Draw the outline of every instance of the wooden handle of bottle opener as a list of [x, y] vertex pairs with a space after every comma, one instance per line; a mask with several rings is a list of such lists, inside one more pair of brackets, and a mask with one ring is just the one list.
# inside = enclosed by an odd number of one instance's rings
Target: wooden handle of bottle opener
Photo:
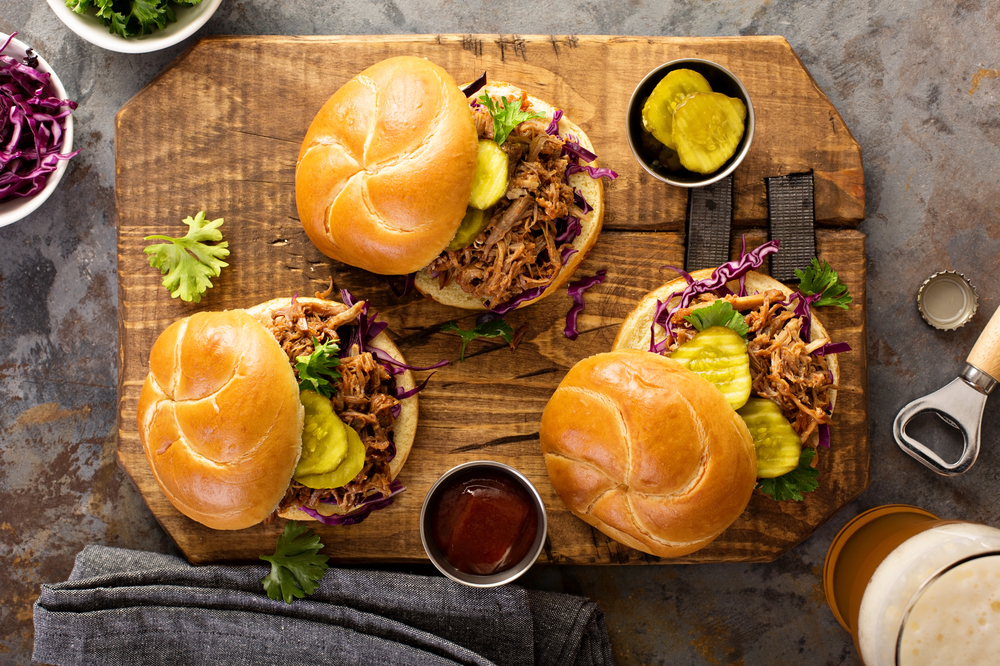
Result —
[[993, 314], [986, 327], [980, 335], [968, 357], [967, 362], [989, 375], [994, 379], [1000, 381], [1000, 307]]

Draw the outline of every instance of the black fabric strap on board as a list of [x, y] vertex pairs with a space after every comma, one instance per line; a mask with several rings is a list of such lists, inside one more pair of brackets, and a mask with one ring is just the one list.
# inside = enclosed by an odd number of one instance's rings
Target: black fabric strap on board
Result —
[[710, 185], [689, 190], [685, 268], [689, 272], [700, 269], [716, 267], [730, 259], [730, 243], [732, 216], [732, 202], [733, 182], [731, 175]]
[[780, 251], [770, 257], [770, 275], [781, 282], [796, 281], [795, 269], [806, 269], [816, 255], [815, 234], [814, 181], [812, 173], [766, 178], [770, 239], [780, 239]]

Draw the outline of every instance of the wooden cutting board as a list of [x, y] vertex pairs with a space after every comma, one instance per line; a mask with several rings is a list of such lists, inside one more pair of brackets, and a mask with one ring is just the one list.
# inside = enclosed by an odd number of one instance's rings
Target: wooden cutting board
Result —
[[[409, 362], [419, 365], [458, 359], [459, 340], [437, 331], [449, 319], [471, 329], [476, 316], [412, 296], [396, 299], [382, 278], [327, 259], [305, 238], [294, 203], [294, 165], [304, 131], [324, 101], [353, 75], [382, 58], [405, 54], [429, 57], [464, 82], [487, 70], [490, 78], [509, 81], [556, 105], [588, 132], [602, 163], [621, 174], [607, 189], [605, 231], [576, 277], [607, 269], [607, 282], [588, 291], [576, 342], [562, 335], [570, 300], [565, 291], [507, 317], [513, 327], [529, 326], [516, 352], [491, 340], [470, 343], [466, 360], [441, 369], [420, 395], [420, 424], [415, 445], [400, 478], [408, 488], [392, 507], [346, 529], [315, 524], [334, 561], [423, 561], [416, 519], [427, 490], [442, 472], [463, 461], [486, 458], [506, 462], [523, 471], [539, 488], [548, 509], [549, 533], [542, 561], [557, 563], [665, 562], [614, 543], [570, 514], [549, 486], [538, 442], [538, 423], [548, 398], [570, 367], [584, 357], [609, 350], [620, 322], [645, 293], [674, 276], [660, 266], [683, 264], [686, 191], [655, 182], [632, 157], [625, 136], [625, 110], [632, 90], [649, 70], [676, 57], [701, 57], [719, 62], [740, 77], [752, 96], [758, 125], [750, 153], [735, 175], [735, 224], [759, 243], [766, 216], [764, 177], [812, 170], [816, 178], [817, 251], [838, 270], [855, 298], [850, 310], [821, 313], [835, 340], [849, 342], [855, 351], [841, 356], [842, 375], [831, 448], [817, 455], [821, 487], [800, 503], [777, 503], [756, 492], [746, 512], [712, 545], [678, 562], [771, 561], [801, 541], [867, 486], [869, 469], [866, 350], [864, 235], [852, 229], [864, 218], [864, 183], [859, 145], [785, 40], [779, 36], [713, 39], [453, 35], [368, 37], [220, 37], [203, 39], [176, 60], [120, 110], [116, 124], [116, 154], [120, 307], [119, 460], [158, 520], [192, 562], [253, 559], [271, 549], [282, 525], [261, 526], [236, 532], [211, 531], [179, 514], [160, 493], [148, 468], [137, 433], [136, 407], [152, 342], [171, 321], [198, 311], [247, 307], [275, 297], [323, 291], [331, 280], [370, 302], [381, 313]], [[184, 235], [181, 219], [202, 210], [226, 220], [222, 229], [231, 247], [230, 265], [198, 305], [172, 300], [142, 252], [151, 234]]]

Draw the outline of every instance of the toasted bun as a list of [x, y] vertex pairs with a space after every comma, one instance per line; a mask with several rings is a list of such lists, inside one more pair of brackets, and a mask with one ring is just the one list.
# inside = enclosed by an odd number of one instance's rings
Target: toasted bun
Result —
[[[568, 183], [579, 191], [593, 210], [581, 219], [581, 232], [572, 243], [572, 247], [579, 251], [570, 258], [544, 292], [534, 299], [521, 303], [518, 307], [524, 307], [544, 298], [555, 291], [570, 279], [598, 239], [602, 226], [604, 214], [604, 193], [602, 179], [592, 179], [587, 173], [580, 172], [569, 175]], [[415, 280], [415, 286], [421, 293], [445, 305], [473, 310], [485, 310], [482, 300], [464, 291], [457, 283], [453, 282], [442, 289], [438, 286], [438, 280], [430, 275], [430, 271], [425, 269], [418, 273]], [[577, 137], [581, 146], [594, 153], [593, 145], [583, 130], [564, 116], [559, 120], [559, 133], [563, 136], [570, 134]], [[508, 83], [491, 82], [482, 90], [489, 94], [498, 97], [511, 95], [520, 98], [522, 94], [521, 89]], [[556, 109], [549, 104], [529, 94], [530, 110], [544, 116], [550, 122]], [[598, 166], [595, 161], [591, 166]]]
[[[686, 279], [678, 278], [647, 294], [623, 322], [611, 349], [635, 349], [648, 350], [650, 346], [650, 330], [657, 300], [664, 302], [679, 295], [687, 285]], [[754, 293], [772, 289], [780, 290], [787, 296], [793, 292], [790, 288], [767, 275], [752, 271], [746, 274], [746, 285], [747, 293]], [[812, 338], [831, 337], [813, 310], [812, 315]], [[833, 378], [833, 385], [839, 384], [839, 364], [836, 353], [825, 357]], [[710, 277], [714, 269], [701, 269], [690, 274], [696, 281]], [[830, 411], [835, 406], [837, 390], [829, 389]], [[661, 340], [667, 335], [663, 328], [657, 324], [656, 331], [657, 341]], [[727, 284], [734, 291], [738, 290], [738, 283], [734, 281]], [[810, 441], [814, 447], [817, 443], [818, 437], [815, 433]]]
[[638, 350], [622, 350], [593, 356], [577, 363], [564, 378], [542, 413], [540, 440], [552, 486], [575, 515], [615, 540], [642, 551], [662, 557], [678, 557], [700, 549], [712, 541], [744, 511], [756, 483], [756, 455], [751, 436], [742, 420], [712, 384], [668, 358]]
[[[394, 480], [402, 468], [412, 447], [416, 432], [418, 412], [418, 401], [416, 394], [402, 401], [400, 405], [400, 414], [393, 425], [393, 437], [397, 452], [389, 466], [391, 476]], [[249, 314], [262, 323], [270, 320], [273, 312], [287, 305], [287, 297], [269, 301], [247, 310]], [[383, 350], [396, 360], [405, 363], [402, 353], [383, 331], [371, 341], [371, 346]], [[302, 304], [320, 304], [333, 315], [348, 309], [346, 305], [317, 298], [297, 297], [298, 302]], [[409, 391], [416, 386], [411, 372], [407, 370], [396, 376], [397, 386]], [[279, 516], [283, 518], [303, 521], [316, 519], [298, 509], [294, 508], [280, 512]], [[321, 505], [319, 511], [323, 516], [339, 512], [335, 506]], [[286, 489], [291, 472], [284, 483]]]
[[243, 311], [201, 312], [171, 324], [158, 338], [150, 351], [150, 369], [137, 404], [140, 440], [155, 478], [168, 500], [183, 514], [216, 530], [237, 530], [256, 524], [272, 513], [284, 495], [300, 454], [304, 410], [299, 400], [297, 380], [286, 356], [269, 332]]
[[477, 157], [478, 139], [470, 108], [464, 95], [446, 70], [420, 57], [400, 56], [378, 62], [347, 82], [324, 104], [307, 131], [296, 166], [296, 201], [300, 219], [310, 240], [328, 257], [379, 274], [406, 274], [423, 268], [449, 244], [463, 219], [470, 196]]

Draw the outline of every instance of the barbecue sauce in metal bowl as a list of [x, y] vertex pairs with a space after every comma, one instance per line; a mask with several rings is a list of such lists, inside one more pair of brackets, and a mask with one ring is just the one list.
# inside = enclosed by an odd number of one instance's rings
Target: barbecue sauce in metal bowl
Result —
[[430, 532], [435, 544], [449, 563], [463, 573], [474, 575], [490, 575], [505, 571], [517, 565], [528, 553], [535, 539], [538, 528], [538, 519], [535, 505], [527, 489], [517, 480], [498, 468], [471, 468], [445, 480], [444, 487], [439, 490], [433, 504], [429, 506]]

